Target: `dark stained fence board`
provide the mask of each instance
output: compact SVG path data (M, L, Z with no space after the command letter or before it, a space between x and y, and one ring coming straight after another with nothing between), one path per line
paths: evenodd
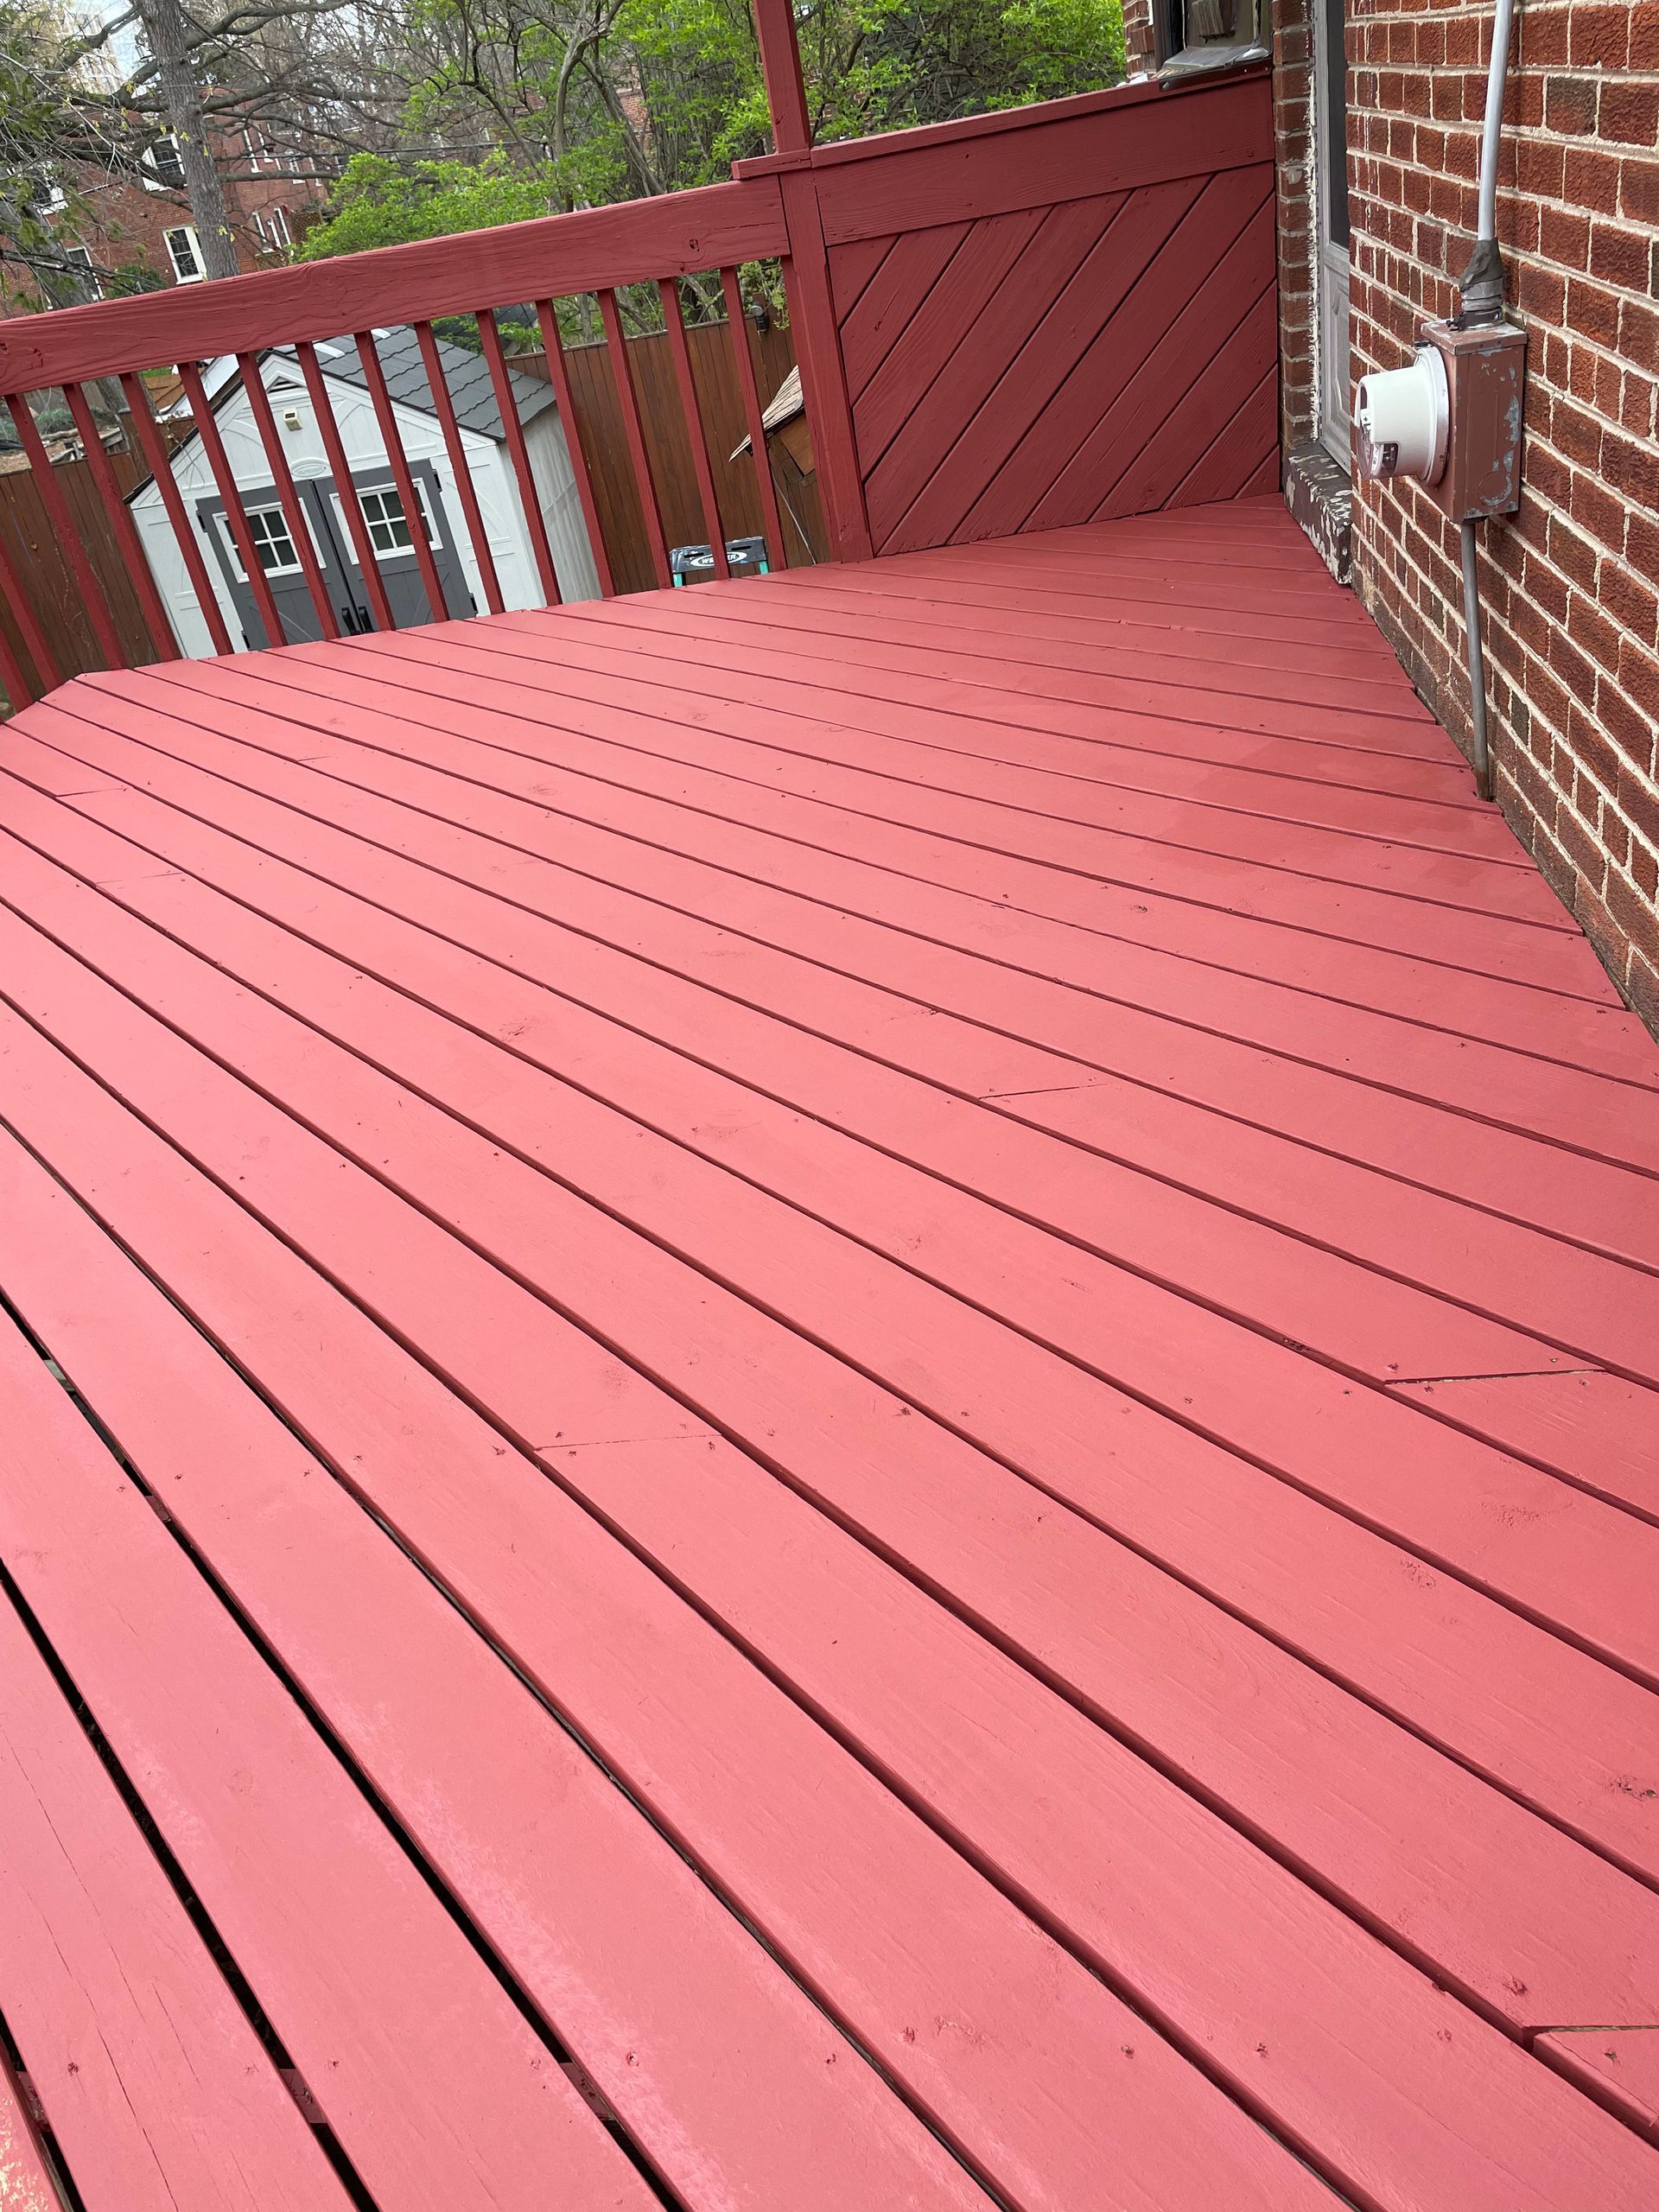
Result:
M602 342L565 347L579 430L590 461L595 501L617 588L622 593L653 588L655 581L616 396ZM686 334L727 537L766 534L753 457L748 451L730 458L748 431L730 347L729 326L724 319L691 326ZM652 333L626 340L652 475L669 547L706 541L692 456L664 333ZM819 506L809 479L804 504L799 474L774 449L773 466L812 543L804 543L785 508L785 547L767 547L772 567L810 563L823 542ZM775 322L755 341L763 402L769 401L795 363L788 327ZM518 357L512 365L522 372L543 374L540 354Z
M0 475L0 541L29 595L30 605L65 677L104 666L104 659L68 560L29 470ZM107 512L89 466L85 461L58 463L52 475L79 533L87 560L105 594L128 665L147 664L156 657L118 540L116 525ZM109 466L123 494L148 475L143 461L128 453L109 454ZM0 632L27 668L34 665L12 607L0 600Z

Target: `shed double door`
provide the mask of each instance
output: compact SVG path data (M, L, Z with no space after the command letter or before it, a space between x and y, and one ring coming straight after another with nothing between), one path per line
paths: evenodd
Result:
M248 645L317 641L323 632L275 484L238 487L256 550L283 624L285 638L268 640L221 494L199 502L198 519L214 552ZM400 629L431 620L408 518L388 468L354 473L353 481L395 623ZM324 476L297 480L295 489L306 518L325 588L342 635L367 632L373 623L351 531L334 478ZM447 607L437 614L461 618L475 612L434 468L429 461L416 461L410 469Z

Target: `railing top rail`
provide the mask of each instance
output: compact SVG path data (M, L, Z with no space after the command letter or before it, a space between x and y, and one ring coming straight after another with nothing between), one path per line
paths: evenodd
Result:
M348 332L731 266L785 252L788 239L776 180L753 178L597 208L45 314L0 321L0 392L16 392L296 342L327 340Z
M944 148L957 143L1049 126L1071 119L1116 112L1154 103L1173 103L1246 78L1268 75L1271 66L1263 59L1171 79L1141 79L1065 98L823 144L805 149L755 156L733 163L734 177L747 181L804 167L831 168L912 150Z

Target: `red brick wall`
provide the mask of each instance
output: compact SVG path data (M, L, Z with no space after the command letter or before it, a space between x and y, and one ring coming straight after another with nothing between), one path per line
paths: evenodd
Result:
M1497 798L1637 1009L1659 1027L1659 788L1656 788L1655 730L1659 714L1659 3L1544 5L1524 0L1511 65L1497 216L1515 309L1529 327L1522 506L1509 523L1484 526L1480 562ZM1353 372L1400 363L1422 317L1449 314L1475 220L1477 155L1491 10L1414 6L1408 0L1349 0ZM1457 535L1412 489L1355 485L1354 583L1431 705L1460 742L1469 731ZM1306 0L1280 0L1287 16Z
M1522 505L1515 518L1484 527L1480 562L1497 800L1634 1006L1659 1030L1659 791L1654 742L1659 702L1659 0L1622 5L1520 2L1506 114L1497 226L1510 272L1512 308L1530 327ZM1477 161L1491 16L1491 4L1437 6L1421 0L1348 0L1353 375L1402 362L1422 319L1452 313L1475 220ZM1457 533L1408 487L1355 486L1353 583L1437 715L1466 748L1469 721ZM1284 447L1288 449L1316 429L1309 0L1273 0ZM1125 0L1131 69L1154 67L1151 0Z

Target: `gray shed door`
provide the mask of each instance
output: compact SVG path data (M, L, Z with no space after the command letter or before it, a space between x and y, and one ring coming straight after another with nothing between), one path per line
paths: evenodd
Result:
M220 494L198 501L198 517L226 580L246 644L315 642L322 634L289 524L274 484L241 488L241 499L285 634L268 640ZM397 626L410 626L430 620L409 522L387 466L356 471L353 480ZM334 480L307 479L296 486L328 596L342 633L352 634L374 626L351 534ZM446 603L437 614L461 617L476 611L458 557L454 534L431 463L419 461L410 467Z

